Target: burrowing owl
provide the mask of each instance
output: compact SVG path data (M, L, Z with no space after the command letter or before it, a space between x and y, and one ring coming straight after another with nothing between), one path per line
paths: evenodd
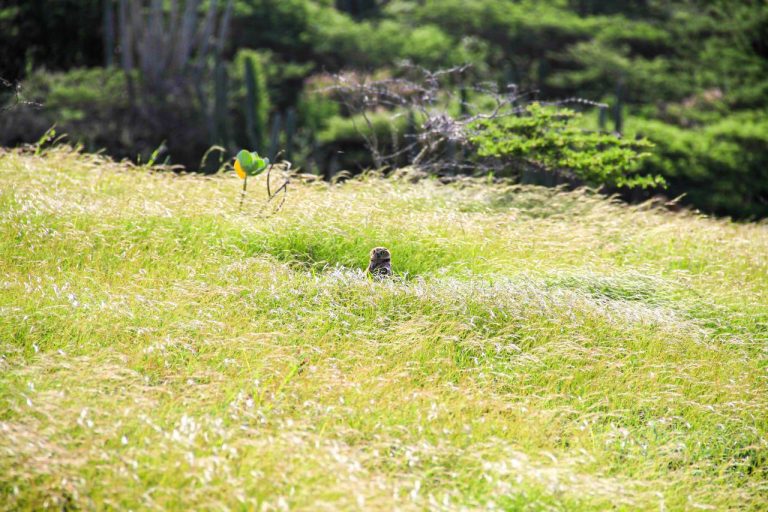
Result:
M391 264L391 255L389 250L383 247L375 247L370 252L370 260L367 272L372 276L381 278L392 275Z

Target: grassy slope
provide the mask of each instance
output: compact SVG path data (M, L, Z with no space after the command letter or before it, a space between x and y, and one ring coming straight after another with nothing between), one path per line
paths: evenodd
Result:
M768 506L768 262L768 228L618 205L590 194L467 183L453 186L368 179L337 186L318 184L293 187L283 211L267 219L256 216L263 200L263 183L254 182L243 213L236 212L240 183L232 176L206 178L155 173L57 149L42 157L0 152L0 510L52 506L141 508L388 509L458 508L549 509L763 509ZM369 248L378 244L392 248L394 268L408 278L378 284L361 276Z

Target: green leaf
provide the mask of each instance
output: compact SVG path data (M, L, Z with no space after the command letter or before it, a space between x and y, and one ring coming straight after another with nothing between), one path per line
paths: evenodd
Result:
M250 176L256 175L266 169L270 162L268 158L260 157L258 153L245 150L241 150L236 157L242 168L245 173Z
M254 164L253 159L252 153L245 150L241 150L236 157L244 171L248 174L250 174Z
M255 152L252 154L253 158L253 167L248 171L249 175L256 175L262 172L267 167L269 163L269 159L260 157Z

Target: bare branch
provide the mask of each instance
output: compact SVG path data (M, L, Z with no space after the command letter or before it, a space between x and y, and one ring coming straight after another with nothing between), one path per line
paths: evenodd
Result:
M406 62L396 70L391 77L374 80L367 76L353 72L333 75L333 84L319 90L344 105L352 123L369 151L376 169L397 167L404 157L413 155L409 164L421 170L434 173L479 172L497 171L506 166L500 159L477 157L472 140L477 122L524 115L529 105L535 98L537 91L520 92L515 84L510 84L500 87L496 83L482 82L466 88L468 65L433 71ZM602 104L579 98L567 98L539 104L556 107L570 105L597 107L606 107ZM389 137L380 137L380 118L388 115L391 133ZM411 121L406 132L396 130L396 121L407 114ZM471 103L469 90L480 106Z

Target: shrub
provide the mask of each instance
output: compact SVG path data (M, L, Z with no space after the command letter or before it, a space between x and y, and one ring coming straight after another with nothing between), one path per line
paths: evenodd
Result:
M643 171L663 175L670 184L670 192L674 194L686 194L684 201L705 211L743 218L768 216L768 122L764 116L753 114L736 114L702 127L686 129L654 120L634 120L631 126L635 131L651 140L656 146L652 154L642 165Z
M158 155L161 161L173 154L173 163L179 163L195 168L209 145L205 124L191 98L181 95L169 95L161 100L145 98L140 108L132 108L126 93L125 74L115 69L94 68L90 69L74 69L67 72L52 72L38 70L30 74L22 90L24 99L42 104L41 108L24 106L14 109L12 115L0 116L0 145L12 145L37 141L48 128L55 124L58 132L67 134L71 141L82 144L88 152L106 149L109 154L117 158L127 158L145 161L162 145L167 149Z
M521 115L511 115L489 120L483 119L476 122L471 126L473 133L470 138L479 156L499 159L508 163L512 169L518 172L528 166L541 169L568 173L577 179L593 185L604 184L631 187L640 186L645 187L664 184L658 176L640 175L636 172L642 159L649 155L646 151L652 145L643 139L632 140L605 133L585 131L575 126L571 122L580 115L571 110L545 107L538 103L528 104Z
M90 150L108 146L119 154L129 147L115 148L115 143L129 107L125 91L124 73L95 67L95 69L75 69L65 73L39 70L31 74L23 84L22 92L24 99L42 105L42 107L21 107L14 110L13 115L0 117L0 144L5 145L36 141L52 124L58 124L60 132L64 132L82 143Z

